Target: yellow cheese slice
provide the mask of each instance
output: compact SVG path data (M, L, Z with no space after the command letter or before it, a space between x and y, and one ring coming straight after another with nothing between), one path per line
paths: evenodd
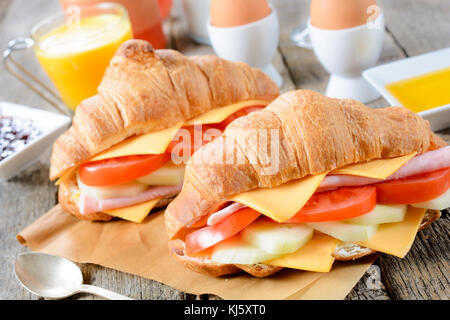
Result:
M405 156L388 159L378 159L367 162L348 165L344 167L334 170L329 174L344 174L360 176L381 179L385 179L394 173L407 162L416 155L416 152L410 154Z
M152 132L138 136L129 138L117 144L93 157L88 161L95 161L112 158L131 155L150 154L161 154L165 152L168 146L175 135L183 124L182 122L181 122L174 126L157 132Z
M240 102L235 104L213 109L201 115L186 122L185 125L203 124L218 123L222 122L224 120L229 116L239 110L249 106L265 106L270 102L262 100L250 100L248 101Z
M381 224L378 229L377 233L370 239L364 242L357 242L360 244L371 249L393 255L402 258L408 253L413 243L419 227L427 209L425 209L408 206L408 210L405 217L404 221L396 223Z
M265 215L278 222L282 222L288 220L296 214L306 203L314 193L326 175L325 173L319 175L309 176L296 180L288 182L273 188L256 189L233 196L230 200L241 203Z
M329 272L334 262L334 257L331 255L337 245L340 241L324 234L314 234L313 239L297 251L293 253L265 262L265 264L295 269L319 272Z
M72 179L74 174L78 168L78 166L74 166L76 167L69 168L60 178L55 181L55 186L59 186L58 185L67 181L70 179Z
M108 210L104 210L104 212L109 214L115 217L122 218L122 219L138 223L142 222L154 206L158 203L161 198L156 199L152 200L135 205L123 208Z

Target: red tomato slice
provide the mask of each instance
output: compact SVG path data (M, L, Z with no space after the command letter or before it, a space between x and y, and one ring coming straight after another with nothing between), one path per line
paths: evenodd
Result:
M191 233L186 236L185 243L186 253L189 255L199 252L237 234L260 216L260 213L250 208L244 208L227 217L215 225L205 227Z
M349 219L368 213L376 206L376 188L373 186L366 186L364 187L343 187L336 190L314 194L306 204L296 215L286 222L293 223L314 222L333 221Z
M249 114L256 111L259 111L265 108L265 106L249 106L242 109L241 109L229 116L227 118L217 125L223 130L233 121L236 119Z
M170 155L166 154L161 154L159 155L137 155L114 158L91 162L86 163L81 165L79 171L81 181L87 185L92 186L106 186L129 182L146 175L158 169L170 160Z
M379 203L390 204L409 204L422 202L431 200L438 197L447 191L450 185L450 168L447 168L428 173L414 176L403 179L389 181L387 182L376 184L377 192L377 200Z

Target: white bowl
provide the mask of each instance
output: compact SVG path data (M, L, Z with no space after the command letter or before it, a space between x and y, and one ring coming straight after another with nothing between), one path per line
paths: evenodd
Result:
M387 90L386 85L390 83L418 76L435 71L450 67L450 48L444 49L396 61L369 69L363 72L363 76L374 86L391 105L399 106L403 105ZM433 130L438 130L450 127L450 101L449 104L423 111L418 113L420 116L429 121Z
M41 130L41 134L27 144L21 149L1 161L0 162L0 181L9 179L28 167L35 163L46 150L51 147L56 138L67 129L71 121L69 117L62 115L8 102L0 101L0 116L9 116L32 120L34 125Z

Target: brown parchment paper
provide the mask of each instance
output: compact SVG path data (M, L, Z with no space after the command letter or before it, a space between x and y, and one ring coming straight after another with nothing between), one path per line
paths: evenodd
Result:
M339 264L328 273L319 273L285 269L273 276L263 279L255 278L244 273L232 276L216 278L194 272L186 268L169 255L163 213L159 212L151 214L140 224L119 220L107 222L95 222L79 220L66 212L58 205L52 209L18 234L17 239L32 250L62 256L76 262L85 263L92 263L158 281L184 292L195 294L214 294L226 299L343 299L361 277L373 261Z
M319 278L309 285L300 290L296 293L286 298L289 300L340 300L344 299L368 269L378 257L378 253L355 261L349 262L335 262L333 266L333 270L329 273L324 274Z

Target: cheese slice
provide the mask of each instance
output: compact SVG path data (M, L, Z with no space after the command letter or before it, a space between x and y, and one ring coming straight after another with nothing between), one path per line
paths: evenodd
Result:
M168 146L175 135L183 124L182 121L174 126L160 131L152 132L138 136L129 138L117 144L93 157L88 161L95 161L112 158L131 155L154 154L161 154L165 152Z
M67 181L73 178L76 171L78 170L78 166L74 166L76 167L69 168L60 178L55 181L55 186L59 186L58 185Z
M141 223L153 208L159 201L161 198L156 199L152 200L135 205L123 208L107 210L104 210L104 212L112 216L120 218L137 223Z
M264 106L268 105L269 101L259 100L250 100L248 101L240 102L235 104L213 109L201 115L186 122L184 125L204 124L219 123L226 119L229 116L241 109L251 106Z
M283 267L317 272L329 272L334 262L334 257L331 255L337 245L340 241L324 234L314 234L313 239L297 251L293 253L285 255L281 257L264 262L266 264Z
M356 243L374 250L389 254L402 258L408 253L412 245L426 211L425 209L408 206L408 210L406 214L405 219L401 222L395 223L381 224L373 237L367 241Z
M233 196L231 200L245 205L265 215L278 222L282 222L288 220L296 214L306 203L314 193L326 175L326 173L317 175L304 177L304 178L288 182L273 188L268 188L256 189Z
M348 165L334 170L329 174L343 174L359 176L374 178L379 179L385 179L394 173L407 162L417 154L415 152L408 155L389 159L378 159L367 162Z

